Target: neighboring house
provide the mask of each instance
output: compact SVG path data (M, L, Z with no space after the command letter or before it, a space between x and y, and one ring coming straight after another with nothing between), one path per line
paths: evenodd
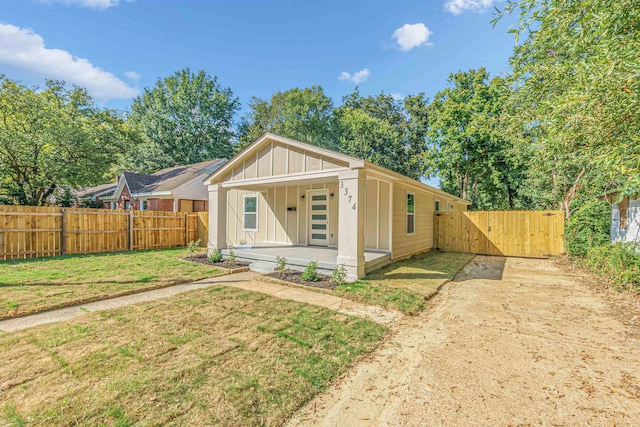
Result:
M76 193L77 197L89 197L94 201L100 201L104 203L105 208L114 209L189 212L208 211L208 192L203 180L225 163L227 159L216 159L209 161L163 169L152 174L144 174L128 172L124 172L118 177L116 183L91 188Z
M631 242L640 243L640 200L637 195L635 198L626 197L617 203L612 203L611 218L611 242ZM614 201L618 194L616 192L606 195L610 202Z
M429 250L433 247L433 219L435 211L465 211L470 203L457 197L387 169L357 158L272 134L265 134L234 157L204 181L209 187L209 250L223 249L231 245L245 244L258 246L273 244L320 246L337 248L337 263L345 266L350 281L365 276L365 249L389 253L391 261Z
M116 185L115 183L109 183L72 192L76 199L82 200L96 204L104 203L103 198L106 197L110 197L115 189ZM109 203L107 203L105 207L109 207Z

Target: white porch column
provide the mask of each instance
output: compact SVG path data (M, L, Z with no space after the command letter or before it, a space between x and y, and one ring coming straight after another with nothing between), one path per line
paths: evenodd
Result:
M364 221L366 180L365 171L358 169L339 172L338 201L339 205L338 220L338 252L337 263L345 266L347 273L347 281L354 281L364 277L365 266L364 245Z
M227 213L227 189L223 188L220 184L214 184L209 186L209 224L208 247L209 254L215 249L223 249L227 247L227 237L226 233L227 221L226 215Z

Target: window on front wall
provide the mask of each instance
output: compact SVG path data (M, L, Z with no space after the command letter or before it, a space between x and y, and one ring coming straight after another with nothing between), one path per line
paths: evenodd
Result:
M257 195L244 195L244 203L243 226L243 230L248 231L257 231L257 202L258 200Z
M406 219L406 234L411 235L415 234L415 193L407 193Z
M130 208L130 201L128 200L127 199L124 203L124 208L125 210L129 210Z

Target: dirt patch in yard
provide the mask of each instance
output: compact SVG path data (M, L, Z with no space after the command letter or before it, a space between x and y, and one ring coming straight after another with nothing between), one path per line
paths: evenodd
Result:
M224 260L219 262L211 262L206 254L200 254L183 258L184 260L201 264L232 270L238 270L243 269L248 267L250 263L242 261L236 261L232 262L228 260Z
M274 278L282 281L304 286L321 289L335 290L336 286L336 283L331 281L329 277L324 275L318 275L319 280L315 281L306 281L302 279L302 273L294 270L287 270L283 272L277 271L270 273L264 275L267 277Z
M496 425L640 425L640 343L629 326L621 322L609 301L548 260L489 257L476 257L427 304L426 310L416 317L406 317L396 326L390 339L329 390L315 399L294 417L290 425L387 425L391 426Z

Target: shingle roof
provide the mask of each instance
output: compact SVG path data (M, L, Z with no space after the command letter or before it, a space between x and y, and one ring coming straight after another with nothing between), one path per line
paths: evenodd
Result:
M109 183L107 184L102 184L97 186L89 187L74 191L73 194L78 198L83 198L92 196L101 193L105 193L110 194L114 191L116 187L116 183ZM109 193L108 190L112 191Z
M127 180L132 194L150 193L164 191L170 191L197 178L198 176L202 175L206 176L212 173L225 163L227 159L215 159L213 160L187 165L171 167L160 170L151 175L143 175L147 178L139 178L139 174L135 174L136 184L141 183L146 180L142 186L136 185L135 190L127 175Z

